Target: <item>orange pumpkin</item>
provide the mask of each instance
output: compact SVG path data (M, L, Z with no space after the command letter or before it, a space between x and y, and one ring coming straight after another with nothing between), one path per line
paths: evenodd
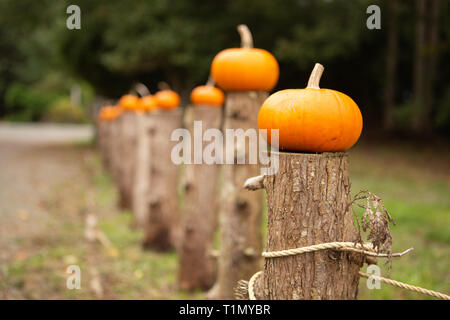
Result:
M124 109L119 105L117 106L113 106L111 110L112 111L111 116L111 120L114 120L118 118L123 113Z
M268 140L270 144L270 129L279 129L279 150L314 152L333 152L346 150L353 146L360 137L363 125L361 113L357 105L349 96L334 90L319 88L320 79L324 69L320 64L316 64L310 78L306 89L292 89L280 91L270 96L263 104L258 115L258 128L268 130Z
M136 96L131 94L127 94L123 96L122 96L119 101L119 105L125 110L139 110L140 106L140 101L139 97Z
M140 99L140 110L146 112L154 110L157 108L157 102L155 97L151 95L146 95Z
M109 121L113 120L118 116L120 115L120 110L121 108L113 106L105 106L103 107L102 107L98 115L100 121Z
M232 48L226 49L217 54L212 63L211 70L211 74L218 86L227 91L268 91L272 90L278 81L279 73L279 67L277 62L273 55L264 49L253 48L253 41L252 36L247 26L243 25L239 25L238 30L241 36L241 48Z
M175 92L169 89L165 89L165 90L158 91L155 95L156 102L158 107L162 109L169 110L174 109L178 107L180 103L180 99L179 95Z
M106 112L107 114L106 108L109 108L107 107L103 107L99 110L98 115L98 121L101 122L105 121L106 119Z
M223 105L225 99L225 95L221 90L217 88L212 85L206 85L198 86L192 91L190 96L191 102L195 105L204 105L217 106L219 107Z

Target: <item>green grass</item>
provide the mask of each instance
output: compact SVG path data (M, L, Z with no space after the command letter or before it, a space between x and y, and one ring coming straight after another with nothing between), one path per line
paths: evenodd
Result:
M201 293L185 293L177 290L177 276L178 258L174 251L162 254L143 250L142 246L143 232L132 228L132 214L128 211L121 211L108 218L101 220L99 227L103 231L117 251L117 256L110 257L108 262L99 268L100 272L111 275L111 290L117 298L128 299L196 299L201 298ZM100 205L113 205L117 200L117 193L113 186L112 178L102 169L99 160L95 157L91 164L95 169L94 181Z
M366 189L376 194L382 198L387 209L397 224L391 228L393 239L393 250L398 252L410 247L414 247L414 251L403 257L394 259L391 274L392 279L446 293L450 293L450 182L432 166L423 165L423 161L429 154L414 153L402 150L383 148L381 153L373 158L371 150L366 146L356 149L350 153L350 161L352 190L353 194L362 189ZM382 284L380 290L368 290L366 286L366 279L361 279L359 299L430 299L430 297ZM388 274L383 262L378 264L383 267L383 275Z

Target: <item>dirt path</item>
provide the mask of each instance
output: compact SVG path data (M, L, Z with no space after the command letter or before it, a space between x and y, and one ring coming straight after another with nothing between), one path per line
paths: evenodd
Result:
M36 242L45 238L49 231L48 226L51 218L46 202L51 196L57 186L75 180L82 175L81 168L83 153L73 143L88 141L92 136L92 128L88 126L62 125L44 125L10 124L0 123L0 130L0 266L4 266L7 261L25 258L22 248L23 243Z
M42 231L41 227L48 217L48 213L42 206L42 200L46 198L53 185L76 178L80 173L80 154L74 151L70 145L76 142L88 141L92 136L92 130L89 126L61 125L25 125L0 124L0 243L0 247L8 245L8 239L19 237L32 237Z

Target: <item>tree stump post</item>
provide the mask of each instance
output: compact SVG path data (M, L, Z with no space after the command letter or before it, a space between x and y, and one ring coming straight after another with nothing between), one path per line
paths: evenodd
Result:
M111 173L116 186L119 191L121 186L121 175L122 167L121 163L122 147L122 129L121 131L122 123L122 114L112 121L111 126L111 146L110 150L111 164ZM119 192L119 198L120 196L120 191Z
M99 125L99 142L101 150L104 166L109 169L111 165L110 163L111 161L110 155L111 139L111 129L110 131L111 125L111 121L107 120L109 121L104 121L101 125L102 129Z
M133 200L132 207L134 218L134 226L138 228L144 228L147 222L149 209L148 207L150 188L151 183L150 182L151 177L150 172L151 164L151 137L154 124L152 114L148 113L136 113L136 128L137 132L136 145L136 159L134 175Z
M178 193L178 167L172 162L171 155L172 148L176 143L171 140L171 135L174 130L180 128L182 123L182 110L178 109L166 110L156 111L152 114L154 125L151 131L151 149L150 174L151 186L149 190L149 205L148 219L146 223L145 232L144 247L158 251L165 251L176 247L179 238Z
M332 153L310 154L279 152L279 170L273 175L263 177L263 184L267 193L268 215L268 227L266 251L276 251L303 247L323 243L339 241L358 241L358 234L354 224L353 215L350 203L350 188L348 158L346 153ZM364 256L360 253L330 250L322 250L292 256L269 258L265 259L263 279L265 299L285 299L289 300L310 299L357 299L359 276L358 272L364 261Z
M246 279L260 269L261 265L260 255L262 247L262 192L248 192L242 188L247 178L260 174L258 164L224 164L222 168L222 178L220 220L220 253L218 259L218 274L216 283L207 296L211 299L234 299L234 287L239 279ZM228 92L225 107L225 114L223 130L225 134L226 129L257 129L257 116L260 107L269 94L263 91L246 91L242 92ZM226 144L234 143L236 149L246 147L237 145L234 141L226 141ZM248 160L248 141L245 153Z
M132 205L133 185L136 150L136 141L137 137L136 130L136 113L133 111L125 111L121 117L121 153L119 161L121 162L120 183L119 187L120 195L120 207L124 209L132 209Z
M106 168L107 166L107 129L108 121L107 121L103 119L99 119L98 121L97 119L97 144L102 162L102 163Z
M201 164L185 164L184 190L185 188L184 205L182 220L182 240L179 251L180 260L179 271L179 285L182 290L208 289L213 285L216 274L216 259L212 256L215 232L217 228L217 198L218 164L206 164L204 158ZM222 108L215 106L196 105L191 107L186 111L185 122L191 133L191 146L194 146L194 121L202 121L202 132L209 129L221 129Z

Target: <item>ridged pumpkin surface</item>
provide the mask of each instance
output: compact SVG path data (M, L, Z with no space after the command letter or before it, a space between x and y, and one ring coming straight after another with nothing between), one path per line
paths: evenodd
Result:
M258 128L268 130L268 141L270 145L270 129L279 129L279 150L307 152L333 152L347 150L356 143L362 131L363 122L361 113L357 105L349 96L334 90L319 88L319 81L324 68L317 63L306 89L290 89L280 91L272 95L263 103L258 115Z
M326 89L291 89L277 92L269 97L261 107L258 117L258 128L263 129L268 129L268 139L270 143L270 129L279 129L279 146L280 150L315 152L324 152L343 151L348 149L356 143L362 131L362 116L358 107L354 101L346 95L337 91Z

